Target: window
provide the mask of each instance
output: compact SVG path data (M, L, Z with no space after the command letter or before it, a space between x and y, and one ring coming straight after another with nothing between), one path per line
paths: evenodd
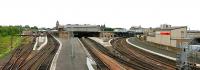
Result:
M185 37L184 36L184 31L181 31L181 38Z

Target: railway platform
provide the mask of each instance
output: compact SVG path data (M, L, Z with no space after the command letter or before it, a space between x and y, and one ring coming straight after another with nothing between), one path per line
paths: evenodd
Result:
M103 40L103 38L95 37L90 37L88 38L100 44L106 48L110 51L114 51L114 48L113 50L112 46L110 42L113 38L109 39L106 41Z
M109 41L105 41L104 43L103 39L96 37L89 37L89 39L91 39L102 45L106 47L108 47L112 46Z
M154 47L151 45L146 44L138 41L134 38L129 38L128 37L127 42L129 42L129 44L135 45L140 48L149 52L151 52L160 56L164 56L164 57L172 60L176 60L176 53L162 49L161 49ZM189 60L191 62L195 61L192 59L196 59L196 61L195 62L198 67L200 67L199 57L195 58L190 57Z
M34 46L33 50L40 50L46 45L48 40L47 37L48 36L44 36L42 37L37 37L36 40L37 41Z
M70 70L88 70L86 63L87 57L86 53L84 52L83 47L81 44L78 40L78 38L72 38L66 39L62 38L58 38L58 40L60 40L62 44L62 47L58 56L58 58L56 62L56 65L55 70L67 70L65 69Z
M145 44L136 40L135 38L129 38L128 40L129 42L142 48L144 48L152 51L158 53L168 56L174 58L176 58L176 53L165 50L157 48L147 44Z

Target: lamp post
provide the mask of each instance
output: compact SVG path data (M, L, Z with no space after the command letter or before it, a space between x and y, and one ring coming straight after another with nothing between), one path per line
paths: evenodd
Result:
M74 57L74 49L73 40L74 36L73 31L73 26L71 26L71 35L72 33L71 38L71 51L72 49L71 55L73 59Z

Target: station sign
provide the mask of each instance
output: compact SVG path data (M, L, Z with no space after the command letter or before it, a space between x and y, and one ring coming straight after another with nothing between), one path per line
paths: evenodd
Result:
M160 32L160 35L168 35L172 34L168 31L164 31Z
M169 31L160 31L155 33L158 35L171 35L171 32Z

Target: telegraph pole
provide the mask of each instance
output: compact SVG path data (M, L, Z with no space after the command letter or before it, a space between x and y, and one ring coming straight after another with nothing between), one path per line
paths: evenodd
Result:
M13 35L11 33L11 45L10 49L12 50L13 46Z
M10 41L11 44L10 49L11 51L13 47L13 34L12 27L10 27L10 33L11 31L10 35L11 35L10 39L11 43Z

